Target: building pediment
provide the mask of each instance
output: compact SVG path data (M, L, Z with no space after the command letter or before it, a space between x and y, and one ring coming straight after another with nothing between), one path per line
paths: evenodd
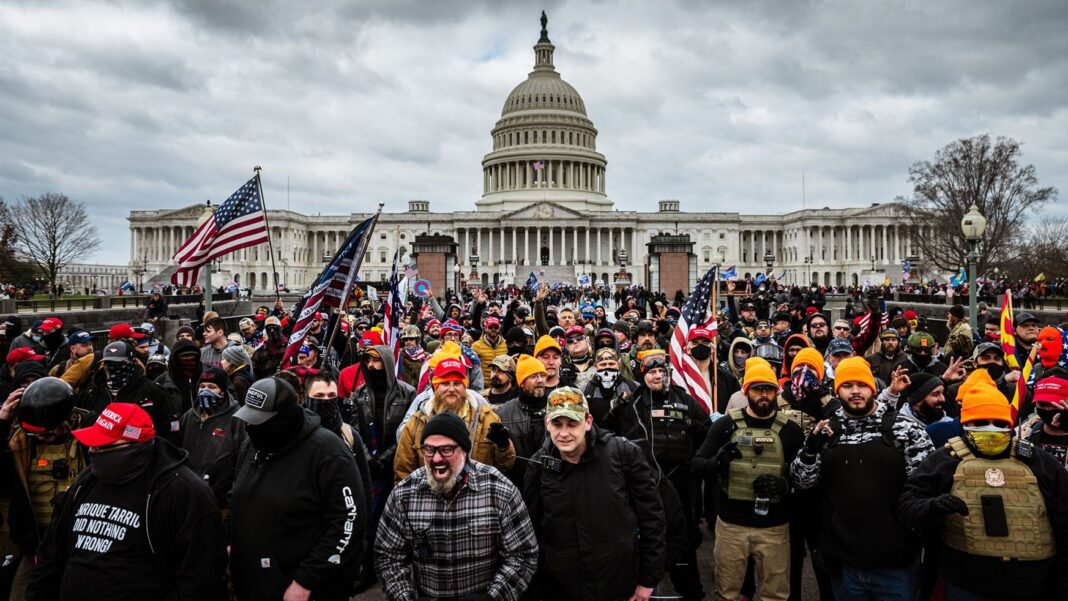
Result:
M203 213L206 205L202 203L198 203L179 209L160 213L157 217L157 219L198 219Z
M519 219L542 220L563 220L580 219L585 221L588 216L569 208L553 202L546 201L532 203L528 206L513 211L503 215L502 219L514 220Z
M899 203L891 202L893 203L877 204L872 206L854 210L853 217L900 217L903 213L902 207Z

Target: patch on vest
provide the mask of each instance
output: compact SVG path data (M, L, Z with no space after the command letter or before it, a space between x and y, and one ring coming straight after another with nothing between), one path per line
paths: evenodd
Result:
M1000 469L994 468L988 468L985 473L985 480L988 485L992 487L1002 487L1005 483L1005 478L1003 473Z

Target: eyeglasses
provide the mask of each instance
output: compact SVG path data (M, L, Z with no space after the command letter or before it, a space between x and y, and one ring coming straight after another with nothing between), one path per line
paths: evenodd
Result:
M824 329L828 327L826 323L811 323L810 326L811 329Z
M586 337L582 336L573 336L566 339L566 342L569 344L575 343L580 341L584 339Z
M452 444L454 445L447 445L433 446L425 445L421 447L424 457L431 458L436 454L440 454L442 457L447 459L452 457L455 452L459 447L459 445Z
M357 327L356 325L356 330L361 332L369 330L369 326L363 325L358 325Z

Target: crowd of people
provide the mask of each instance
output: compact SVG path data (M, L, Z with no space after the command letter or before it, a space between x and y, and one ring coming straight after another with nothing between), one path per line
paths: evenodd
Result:
M680 324L685 298L633 288L619 294L543 285L531 290L474 290L407 302L393 349L382 305L364 298L347 311L318 312L293 359L285 354L296 317L280 300L239 321L233 332L218 314L201 310L193 324L176 328L170 346L158 334L168 319L165 299L153 299L142 323L114 323L105 344L56 316L25 323L11 316L0 333L7 368L0 371L0 472L0 589L15 599L347 599L378 585L391 600L648 600L665 580L681 599L801 599L803 566L809 563L824 601L1068 599L1068 326L1022 310L1014 314L1015 350L1007 357L995 308L980 317L973 333L962 305L946 306L946 334L935 336L924 317L873 292L855 295L840 319L826 308L825 290L731 284L708 322ZM672 354L687 354L701 376L684 384L676 376ZM696 552L705 537L714 537L712 564L704 565ZM703 386L712 406L699 401L690 386Z

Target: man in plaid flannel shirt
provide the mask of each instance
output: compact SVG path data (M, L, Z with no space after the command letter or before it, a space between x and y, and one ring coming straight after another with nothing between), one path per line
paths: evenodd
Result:
M471 445L466 423L452 412L442 412L430 419L422 432L421 449L424 465L397 484L389 496L379 525L375 547L376 567L387 597L393 601L413 601L424 599L465 601L494 600L517 601L530 583L538 563L538 545L526 508L516 487L495 468L468 459Z

